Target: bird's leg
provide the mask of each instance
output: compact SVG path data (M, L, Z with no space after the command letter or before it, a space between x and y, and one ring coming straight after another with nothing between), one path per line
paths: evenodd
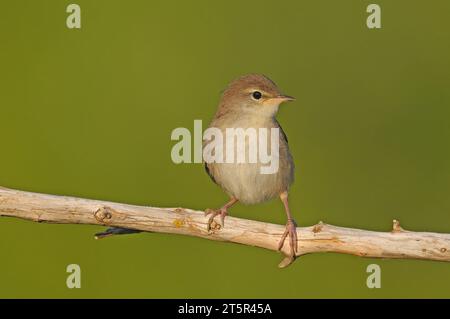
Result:
M218 210L208 209L205 210L205 216L210 215L207 225L207 228L208 232L211 228L211 225L214 219L217 215L220 215L220 220L222 229L224 226L224 220L227 215L228 208L229 208L235 204L238 200L236 198L232 197L229 202L228 202L219 209Z
M286 191L280 194L280 198L283 203L287 216L287 222L285 230L279 243L278 250L281 250L288 235L289 235L290 249L291 247L290 254L290 258L295 259L296 254L298 250L297 234L296 229L296 224L291 214L288 203L288 192Z

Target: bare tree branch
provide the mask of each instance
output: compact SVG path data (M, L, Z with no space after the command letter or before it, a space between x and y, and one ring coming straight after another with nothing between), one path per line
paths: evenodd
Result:
M276 251L278 242L284 230L285 226L227 216L225 227L221 229L219 223L213 223L211 231L207 231L206 219L203 212L184 208L168 208L146 207L71 197L41 194L8 189L0 187L0 216L16 217L37 222L102 225L127 229L122 231L113 229L97 235L110 235L118 233L155 232L188 235L213 240L230 242L259 247ZM320 252L332 252L350 254L366 257L434 260L439 261L450 261L450 234L407 231L401 228L399 222L394 220L392 232L379 232L333 226L321 222L314 226L297 228L299 251L297 255ZM286 244L281 250L285 257L279 266L284 267L293 262L289 257L289 248Z

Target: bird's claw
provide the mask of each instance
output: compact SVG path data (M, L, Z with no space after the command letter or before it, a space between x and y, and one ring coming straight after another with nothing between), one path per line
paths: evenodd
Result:
M290 254L289 257L294 260L298 251L298 244L296 226L297 228L295 221L291 219L289 219L286 225L286 227L284 232L281 238L278 246L278 250L281 250L288 235L289 235L290 250Z
M208 220L207 225L207 231L209 231L213 228L212 225L214 221L214 218L219 215L220 221L219 226L220 224L220 228L223 228L224 226L224 222L225 218L227 215L227 210L223 208L216 210L210 209L206 209L205 212L205 216L211 215Z

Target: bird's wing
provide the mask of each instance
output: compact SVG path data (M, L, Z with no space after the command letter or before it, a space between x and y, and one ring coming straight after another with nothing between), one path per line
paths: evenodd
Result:
M208 163L205 162L204 167L206 172L212 180L213 182L217 184L217 183L213 175L212 175L208 166Z
M276 122L277 124L280 129L281 134L281 138L285 140L288 145L288 140L287 136L281 126L277 120Z

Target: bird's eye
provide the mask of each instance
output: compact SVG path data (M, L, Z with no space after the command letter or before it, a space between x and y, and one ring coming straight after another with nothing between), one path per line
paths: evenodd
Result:
M254 91L252 94L252 97L256 100L257 100L261 99L262 95L262 93L258 91Z

